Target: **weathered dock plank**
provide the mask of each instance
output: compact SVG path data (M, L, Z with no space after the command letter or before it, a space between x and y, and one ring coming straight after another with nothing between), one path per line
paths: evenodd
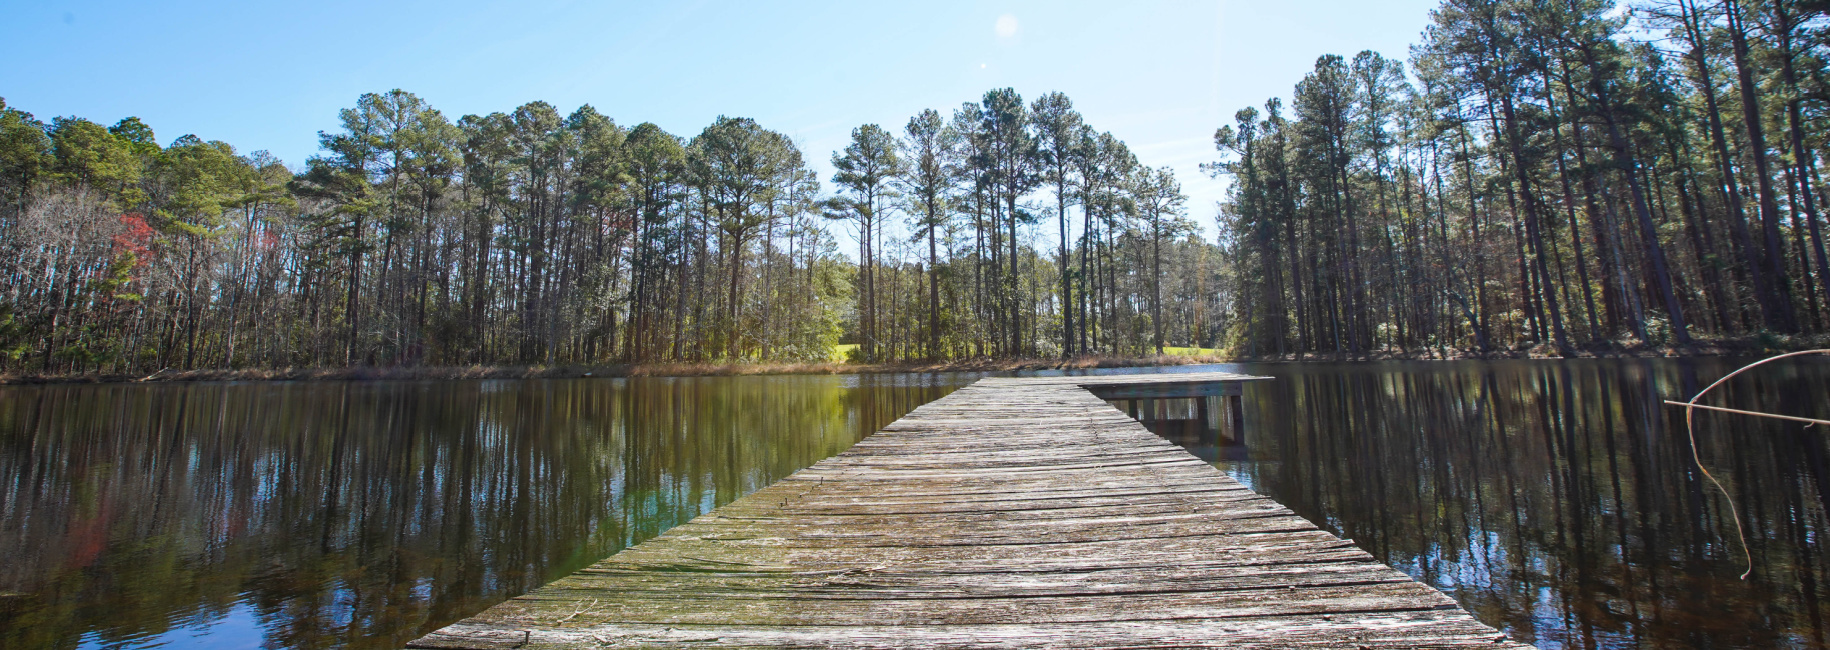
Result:
M921 407L851 449L553 583L418 639L410 648L556 648L661 646L1036 647L1523 647L1479 622L1439 592L1410 579L1157 436L1083 387L1249 380L1239 375L1202 373L1029 379L988 378ZM1154 394L1181 395L1174 386Z

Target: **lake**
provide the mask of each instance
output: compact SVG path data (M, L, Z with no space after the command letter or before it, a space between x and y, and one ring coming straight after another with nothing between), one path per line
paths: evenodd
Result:
M1662 405L1661 399L1684 399L1745 362L1706 359L1379 363L1251 366L1252 371L1279 377L1249 388L1248 461L1218 463L1238 479L1420 580L1439 588L1486 623L1543 648L1744 648L1825 647L1830 606L1830 564L1817 542L1830 528L1825 506L1830 495L1830 430L1737 415L1697 414L1697 452L1707 467L1729 486L1748 529L1756 569L1746 582L1738 579L1746 564L1723 498L1693 466L1681 408ZM1707 404L1830 419L1830 363L1803 359L1757 369L1712 392Z
M582 567L847 448L915 407L977 377L939 375L658 378L497 381L148 384L0 387L0 648L137 647L393 647Z
M491 381L158 384L0 388L0 599L0 647L393 647L654 535L839 451L917 406L978 378L970 374ZM1244 444L1190 450L1403 571L1443 590L1484 621L1541 647L1824 647L1830 565L1817 551L1830 493L1829 432L1733 415L1699 414L1697 454L1730 487L1747 528L1756 566L1749 580L1726 502L1693 467L1680 410L1658 401L1683 398L1739 365L1735 360L1701 359L1222 365L1163 369L1244 371L1278 378L1248 386ZM1717 391L1712 404L1830 418L1830 362L1800 361L1757 370Z

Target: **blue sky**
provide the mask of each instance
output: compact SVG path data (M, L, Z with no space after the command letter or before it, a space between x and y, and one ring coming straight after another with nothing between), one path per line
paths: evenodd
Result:
M336 112L364 93L399 88L416 93L450 117L503 110L544 99L566 113L587 102L626 126L649 121L687 137L720 115L745 116L794 137L827 178L829 157L859 124L874 122L896 131L921 108L952 109L994 87L1013 86L1028 99L1056 89L1067 93L1091 124L1128 142L1146 165L1175 167L1190 197L1190 213L1208 229L1224 185L1201 175L1195 165L1214 158L1210 135L1240 107L1286 94L1320 54L1376 50L1403 59L1436 0L1320 0L1171 2L653 3L530 1L512 3L444 2L111 2L8 0L0 30L0 98L41 118L71 114L107 123L135 114L150 123L163 143L186 133L229 142L243 152L266 149L295 167L316 151L316 131L336 128Z

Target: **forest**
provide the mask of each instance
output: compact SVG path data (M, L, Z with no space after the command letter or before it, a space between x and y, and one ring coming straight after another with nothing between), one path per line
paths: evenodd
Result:
M161 146L150 126L131 116L109 126L76 117L40 118L0 101L0 373L140 373L170 369L824 361L848 343L854 360L872 362L1142 355L1190 345L1250 358L1488 353L1580 354L1734 341L1797 345L1830 329L1830 269L1819 216L1830 91L1823 58L1830 39L1823 0L1666 0L1628 5L1602 0L1448 0L1437 8L1406 63L1373 52L1321 57L1288 97L1241 110L1215 133L1216 160L1202 169L1230 184L1220 206L1190 206L1173 171L1141 162L1119 138L1091 126L1059 91L1028 99L1005 87L948 111L924 110L900 126L859 125L822 179L793 139L747 118L721 117L689 137L644 122L628 128L587 105L567 114L544 102L452 120L409 91L361 95L302 167L188 134ZM1204 237L1193 215L1216 216L1217 237Z
M1601 0L1447 0L1435 10L1407 65L1372 52L1320 58L1289 97L1242 110L1214 136L1224 159L1205 168L1234 180L1221 216L1236 318L1228 343L1245 355L1362 355L1394 350L1523 351L1568 355L1646 346L1686 346L1705 341L1747 341L1769 346L1813 340L1830 326L1830 269L1822 230L1823 180L1817 163L1825 154L1830 87L1825 68L1827 2L1797 0L1663 0L1627 5Z
M750 119L722 117L691 138L668 133L650 122L626 128L587 105L565 115L543 101L454 122L410 92L366 93L339 115L340 130L320 134L321 152L296 171L268 155L186 135L160 147L151 128L134 117L109 126L71 116L44 121L10 106L0 116L0 371L58 373L155 371L160 369L827 360L845 342L863 362L1137 353L1220 336L1219 247L1198 238L1174 174L1140 164L1123 142L1086 124L1065 95L1051 92L1028 103L1012 89L998 89L947 114L926 109L895 131L866 123L831 160L835 172L824 187L795 141Z

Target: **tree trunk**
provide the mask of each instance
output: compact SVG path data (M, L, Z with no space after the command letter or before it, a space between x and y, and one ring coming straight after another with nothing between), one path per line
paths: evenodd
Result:
M1759 108L1758 91L1749 59L1749 46L1739 0L1723 0L1740 90L1744 125L1749 142L1748 152L1753 162L1764 243L1763 259L1766 265L1755 274L1763 272L1768 276L1771 303L1766 308L1768 328L1778 332L1791 333L1798 331L1789 276L1784 261L1784 249L1780 233L1780 215L1769 167L1767 147L1764 136L1763 117Z

